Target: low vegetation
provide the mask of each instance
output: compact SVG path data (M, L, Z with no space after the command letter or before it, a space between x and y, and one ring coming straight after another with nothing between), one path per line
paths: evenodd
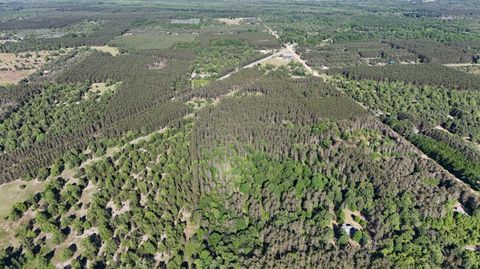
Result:
M195 41L195 35L190 33L172 33L144 32L146 33L141 32L139 33L134 33L118 37L111 41L112 45L119 48L123 50L137 50L160 49L168 49L178 44L187 43L191 43Z

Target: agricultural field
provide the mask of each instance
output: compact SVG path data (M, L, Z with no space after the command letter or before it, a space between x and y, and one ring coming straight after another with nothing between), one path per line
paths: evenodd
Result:
M122 50L137 50L160 49L167 49L171 48L176 45L184 43L191 43L195 41L197 37L193 34L185 33L175 33L147 32L143 32L139 33L133 33L129 35L124 35L115 39L111 41L111 45L118 48Z
M480 268L480 68L480 9L476 1L282 1L132 1L47 1L0 2L0 268Z

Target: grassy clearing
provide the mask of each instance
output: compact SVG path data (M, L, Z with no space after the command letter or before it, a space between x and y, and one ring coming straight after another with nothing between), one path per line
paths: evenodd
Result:
M10 210L15 203L25 201L36 193L42 191L45 185L46 181L24 181L19 180L0 185L0 221L2 220L9 214ZM22 189L23 185L25 187Z
M195 41L195 35L186 33L182 34L153 33L140 33L136 34L118 37L111 42L114 46L122 49L131 50L137 50L160 49L167 49L172 47L177 44L182 43L189 43Z
M4 219L9 215L10 211L15 203L22 202L26 200L38 192L42 192L46 184L46 181L24 181L19 180L0 185L0 249L3 249L5 246L13 244L14 236L14 231L18 226L21 220L14 222Z
M87 166L91 164L106 158L111 157L116 153L120 151L121 149L121 147L116 146L107 149L105 154L101 156L93 157L83 162L80 167L82 168Z
M192 86L195 90L195 88L200 88L206 85L212 81L208 79L204 79L200 78L201 79L193 79L192 82Z
M276 67L281 66L285 66L289 64L289 61L285 60L283 57L279 56L271 58L270 58L262 62L261 65L264 66L270 65Z
M107 91L113 87L113 85L107 86L107 84L105 83L93 83L91 88L88 90L94 93L99 93L101 94Z
M109 92L114 91L116 90L120 83L120 82L112 84L106 83L93 83L89 90L88 94L84 95L85 99L88 99L92 97L99 96L100 96Z
M243 21L243 19L241 18L220 18L216 20L218 21L225 24L230 25L241 25Z
M455 67L456 69L469 73L476 75L480 75L480 64L475 65L471 64L473 65L468 65Z
M66 50L59 51L47 51L15 53L0 53L0 70L28 70L37 69L41 67L47 61L58 57L66 52Z
M220 18L216 19L218 22L231 26L247 24L252 24L259 23L259 20L256 18L249 17L251 18Z
M116 56L121 53L120 52L118 48L110 46L91 46L90 48L98 51L108 53L112 55L112 56Z
M35 72L31 70L25 70L13 71L7 70L9 71L0 71L0 86L7 86L12 84L16 84L29 76Z
M59 51L47 51L15 53L0 53L0 85L15 84L32 74L37 70L43 66L47 61L54 60L64 53L68 50L61 50Z
M237 25L230 25L222 23L216 22L214 23L202 26L202 32L205 33L222 33L227 34L244 32L253 31L258 31L259 27L256 25L243 24Z
M361 224L356 221L358 220L364 220L364 218L359 211L352 211L348 209L345 209L345 223L348 224L349 224L358 230L362 230L363 228ZM355 216L356 220L354 218Z

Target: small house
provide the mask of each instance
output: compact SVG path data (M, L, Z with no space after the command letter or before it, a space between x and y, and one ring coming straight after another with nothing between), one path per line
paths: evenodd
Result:
M351 235L354 233L356 229L350 224L343 224L341 227L341 228L346 234Z
M460 203L456 203L454 206L453 210L454 212L462 214L467 215L467 213L464 208Z

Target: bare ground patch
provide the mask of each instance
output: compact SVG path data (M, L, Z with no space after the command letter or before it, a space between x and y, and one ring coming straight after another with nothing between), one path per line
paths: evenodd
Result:
M0 71L0 85L4 85L3 86L11 84L16 84L29 76L35 72L31 70L7 70L5 71Z
M258 19L256 18L244 18L240 17L242 18L220 18L216 19L218 22L223 23L227 25L240 25L250 23L258 22Z
M261 63L263 65L261 66L269 65L276 66L274 67L280 66L284 66L288 65L289 61L285 60L284 58L280 56L275 56L277 57L270 58Z
M69 50L62 50L60 51L44 51L34 52L12 53L0 53L0 85L5 84L13 84L17 83L23 79L27 77L39 69L48 61L56 59Z

